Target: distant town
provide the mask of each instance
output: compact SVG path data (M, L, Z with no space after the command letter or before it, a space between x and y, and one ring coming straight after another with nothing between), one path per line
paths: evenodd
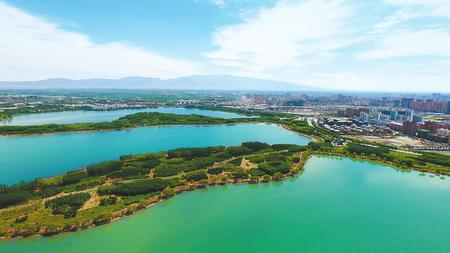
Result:
M63 91L7 91L0 95L0 119L7 120L17 114L74 110L110 110L140 108L164 106L211 106L253 111L280 112L298 115L299 119L307 119L310 124L317 124L332 131L337 132L349 138L371 141L417 150L430 150L449 153L450 125L450 95L437 93L430 94L350 93L312 92L293 92L209 91L116 91L112 90L107 92Z

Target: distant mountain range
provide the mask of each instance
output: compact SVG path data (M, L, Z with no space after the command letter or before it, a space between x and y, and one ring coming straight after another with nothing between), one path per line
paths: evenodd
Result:
M307 91L320 90L317 88L306 86L295 83L253 78L228 75L195 75L179 78L163 80L158 78L144 77L129 77L118 79L83 79L79 80L59 78L50 79L35 81L0 81L0 89L161 89L184 90L268 90L272 91L291 90L309 90Z

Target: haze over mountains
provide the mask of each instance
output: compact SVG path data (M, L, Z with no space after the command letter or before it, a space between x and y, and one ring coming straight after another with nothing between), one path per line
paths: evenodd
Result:
M318 88L303 85L295 83L245 77L241 77L229 75L195 75L178 78L163 80L158 78L144 77L129 77L118 79L83 79L79 80L71 79L58 78L35 81L0 81L0 88L5 89L165 89L188 90L268 90L272 91L283 90L318 90Z

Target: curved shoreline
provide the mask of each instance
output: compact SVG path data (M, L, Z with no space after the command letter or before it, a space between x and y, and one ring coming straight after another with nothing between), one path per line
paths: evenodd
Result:
M282 179L278 180L271 180L263 182L263 181L254 182L249 179L230 180L224 183L213 183L206 185L195 184L180 186L177 190L177 187L174 188L175 194L168 196L162 193L146 198L148 201L148 205L144 206L139 206L136 210L129 212L131 210L127 207L114 213L112 219L96 224L92 221L88 222L81 222L80 225L75 228L71 227L61 227L61 230L53 231L49 233L46 231L42 233L40 231L27 236L17 235L19 236L0 237L0 241L7 241L38 238L58 236L59 235L63 236L71 232L76 232L104 225L121 220L126 217L153 207L161 203L165 200L187 192L199 189L205 189L219 186L232 185L240 185L261 184L277 182L291 178L296 175L300 174L303 170L303 166L301 166L297 173L284 175ZM7 232L14 230L11 227ZM14 228L18 232L24 232ZM79 224L71 224L75 226ZM117 216L114 216L117 212Z
M215 126L229 126L251 124L259 124L274 125L282 128L288 131L296 134L310 139L315 142L317 141L316 137L303 133L297 132L291 129L283 124L267 122L237 122L239 123L217 124L164 124L158 125L140 126L124 128L117 129L89 130L72 131L58 132L39 133L25 134L0 134L0 138L24 137L39 136L55 135L66 134L91 133L102 132L108 132L123 131L137 129L142 128L161 127L184 126L198 126L202 127Z
M428 171L413 167L411 168L393 163L389 163L385 161L378 160L360 156L346 156L341 154L317 152L302 152L300 161L293 166L293 170L278 180L271 179L267 181L253 181L250 179L230 179L225 182L217 183L212 182L206 185L202 185L197 182L186 185L179 186L174 188L175 192L173 195L167 195L162 192L156 195L145 198L148 203L144 206L139 203L132 204L121 210L114 212L109 220L98 223L91 221L82 222L68 226L59 227L56 231L47 231L40 228L38 232L25 236L19 235L25 231L16 229L10 228L11 233L14 229L17 234L12 236L0 237L0 241L4 241L28 239L57 236L59 235L63 236L71 232L75 232L101 226L110 223L122 220L126 217L153 207L161 203L165 200L187 192L199 189L205 189L219 186L230 185L242 185L259 184L272 183L292 178L303 173L307 161L313 156L319 157L344 158L353 160L359 162L366 162L383 165L395 170L401 170L423 172L436 175L436 172ZM438 174L448 177L450 173L448 174ZM129 209L133 206L133 210Z

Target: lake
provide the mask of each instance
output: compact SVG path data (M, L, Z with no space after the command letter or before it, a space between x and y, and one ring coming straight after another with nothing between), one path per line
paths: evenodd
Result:
M66 111L60 112L38 113L26 114L15 116L10 120L4 121L0 121L0 126L5 125L31 125L54 124L84 123L93 122L98 122L111 121L130 114L141 112L156 112L178 114L186 115L193 114L224 118L234 118L247 117L239 114L229 112L205 110L185 108L175 107L161 107L157 108L135 109L128 109L105 111Z
M122 155L161 151L181 147L199 147L223 145L227 146L240 144L246 141L259 141L271 144L278 143L288 143L306 145L311 139L286 130L277 125L260 124L239 124L235 125L199 126L174 126L144 127L126 130L103 132L70 133L30 136L0 137L0 183L10 184L39 177L45 177L52 176L98 162L117 158Z
M415 172L401 172L380 164L358 161L346 158L312 157L307 163L302 174L282 182L253 185L233 185L216 187L184 193L158 205L117 222L92 229L46 238L37 238L0 242L0 252L44 252L48 253L71 252L151 252L156 253L181 252L231 252L235 253L260 252L319 252L323 253L332 252L406 252L429 253L450 252L450 218L448 214L450 207L450 178L442 179L437 177L421 176Z

